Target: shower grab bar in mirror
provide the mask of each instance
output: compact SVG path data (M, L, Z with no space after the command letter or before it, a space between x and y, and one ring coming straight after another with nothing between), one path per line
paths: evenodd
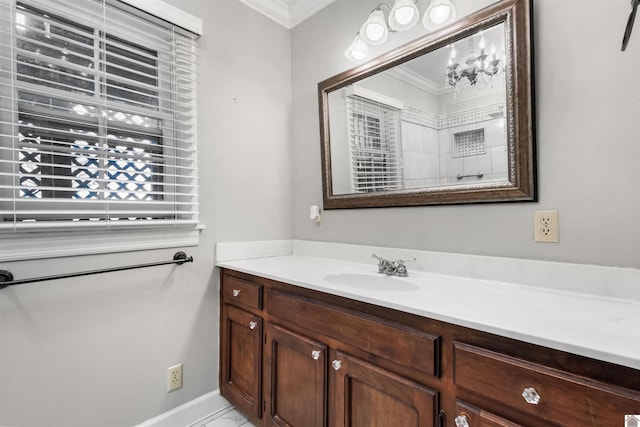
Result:
M180 251L175 253L172 260L168 261L153 262L149 263L118 267L114 267L102 269L80 272L46 276L16 280L11 272L7 270L0 270L0 289L15 285L60 279L84 276L112 272L157 266L172 264L181 265L188 262L193 262L193 257L191 256L187 257L186 253Z
M455 177L459 180L460 180L464 178L471 177L476 177L480 179L483 178L484 174L485 173L479 172L476 174L471 174L467 175L459 174Z

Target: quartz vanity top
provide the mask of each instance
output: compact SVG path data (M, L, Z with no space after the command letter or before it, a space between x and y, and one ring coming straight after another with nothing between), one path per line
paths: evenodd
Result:
M306 288L341 296L503 336L622 365L640 370L640 300L517 283L414 269L409 262L409 277L403 278L378 274L376 260L365 261L336 259L329 256L319 256L315 250L288 250L285 242L281 248L274 251L252 248L243 255L218 244L216 251L216 265ZM636 281L638 270L622 271L623 279ZM334 254L345 248L338 246L333 250ZM373 248L363 247L363 253Z

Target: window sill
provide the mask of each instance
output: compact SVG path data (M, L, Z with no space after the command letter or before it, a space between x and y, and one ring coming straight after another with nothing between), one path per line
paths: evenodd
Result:
M204 226L143 229L115 229L107 232L95 230L80 230L60 232L39 232L0 234L0 244L2 248L0 255L0 262L28 260L72 256L122 252L179 247L197 246L199 242L199 235Z

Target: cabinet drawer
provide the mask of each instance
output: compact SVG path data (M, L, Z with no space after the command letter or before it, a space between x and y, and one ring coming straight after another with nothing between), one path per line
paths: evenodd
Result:
M474 346L454 341L454 380L460 394L462 388L471 391L477 398L495 402L499 405L504 405L547 422L565 426L582 425L597 426L622 425L625 414L633 414L640 413L640 393L635 391L592 380L563 371L530 362Z
M462 401L456 399L456 415L454 421L456 425L474 427L522 427L521 425L510 421Z
M439 337L419 330L362 313L327 305L291 294L268 289L268 312L279 318L301 327L336 339L349 344L396 365L403 367L409 366L413 369L432 376L439 376Z
M222 282L222 293L225 302L237 305L243 305L257 309L262 309L262 285L228 274L224 274Z

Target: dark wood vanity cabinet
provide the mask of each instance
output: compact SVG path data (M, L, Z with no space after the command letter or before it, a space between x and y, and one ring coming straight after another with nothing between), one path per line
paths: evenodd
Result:
M262 411L261 393L263 333L263 320L255 311L260 305L260 299L256 297L255 292L241 292L248 289L254 290L258 285L228 277L222 287L222 300L226 301L221 305L221 356L220 389L222 394L235 404L248 412L253 416L260 416Z
M505 407L523 414L529 425L562 426L570 425L587 426L596 426L621 425L625 414L640 409L640 393L590 378L577 376L561 370L464 343L454 342L455 383L462 393L485 401L492 407ZM640 372L635 371L636 386L640 388ZM516 424L486 424L490 425L518 425Z
M322 427L326 425L327 395L327 345L274 324L268 324L266 329L265 374L265 384L268 388L265 392L265 425Z
M220 392L258 426L329 427L424 427L601 426L623 426L625 414L640 414L640 371L405 313L230 270L221 269L221 351Z
M435 418L438 401L438 393L434 390L343 352L335 351L332 355L330 383L334 392L330 404L330 426L351 427L415 426L424 427L436 425Z

